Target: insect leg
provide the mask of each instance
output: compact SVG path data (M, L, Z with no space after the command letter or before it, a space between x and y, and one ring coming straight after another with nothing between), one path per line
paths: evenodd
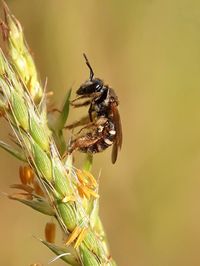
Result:
M72 142L69 148L69 152L71 153L75 150L79 149L88 148L90 146L95 144L100 138L99 136L99 138L95 137L95 138L88 134L82 137L79 137Z
M86 126L80 129L79 134L83 129L88 128L94 128L94 130L82 136L77 137L75 140L73 140L69 148L69 152L72 153L74 150L79 149L86 149L91 146L98 142L102 137L102 131L108 119L104 117L101 117L96 120L96 121L88 123ZM98 127L100 130L101 131L98 131ZM100 128L101 126L102 128L101 130Z
M81 99L88 98L91 96L87 94L84 95L82 95L78 97L71 101L71 103L78 101Z
M91 102L91 100L87 100L87 101L80 103L73 103L72 101L71 105L76 108L89 105Z
M91 104L88 111L89 116L91 123L93 121L92 116L93 109L93 105Z
M108 119L103 117L101 117L99 118L95 121L90 122L80 129L78 133L76 134L79 134L83 131L81 130L88 129L89 129L93 127L94 128L98 128L96 127L102 126L106 123Z
M68 130L75 128L79 126L85 125L90 122L89 118L90 117L86 116L81 119L65 127L65 129L70 129Z

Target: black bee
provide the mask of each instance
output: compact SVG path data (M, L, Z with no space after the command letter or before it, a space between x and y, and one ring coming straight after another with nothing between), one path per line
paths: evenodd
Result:
M73 128L79 126L83 126L79 132L79 136L71 142L69 149L70 153L76 150L87 153L92 153L92 154L100 152L104 150L109 146L113 145L112 156L112 163L115 163L117 158L118 150L122 145L122 133L120 117L117 107L119 103L116 95L113 89L103 83L105 82L98 78L94 78L94 73L90 64L85 54L83 54L87 65L90 71L90 78L80 86L76 93L78 97L70 103L75 107L88 106L89 104L88 116L81 119L80 121L76 122L66 128ZM86 100L82 102L79 101Z

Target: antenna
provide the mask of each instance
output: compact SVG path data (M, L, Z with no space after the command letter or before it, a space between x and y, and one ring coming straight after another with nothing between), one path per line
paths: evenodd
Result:
M86 64L90 70L90 80L91 82L94 76L94 73L92 68L87 57L85 53L83 53L84 59L85 57Z

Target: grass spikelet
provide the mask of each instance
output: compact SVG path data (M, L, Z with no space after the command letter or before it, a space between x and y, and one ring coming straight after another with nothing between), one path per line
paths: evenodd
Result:
M98 180L91 174L92 160L92 156L88 155L84 164L83 169L76 169L73 163L73 159L71 155L64 159L61 158L67 151L62 131L67 119L70 105L70 91L67 96L62 110L57 123L50 128L47 119L47 108L45 100L45 92L43 91L39 81L34 62L24 38L22 27L18 21L10 12L8 8L4 4L5 20L1 27L5 42L6 40L9 57L7 59L1 49L0 52L0 109L13 132L15 137L14 142L19 150L0 141L0 147L2 147L16 158L26 161L26 166L20 167L20 184L15 184L10 187L21 191L8 196L10 199L15 200L26 205L39 212L52 217L59 226L64 236L63 245L60 247L51 243L54 242L54 226L50 223L46 225L46 241L40 241L55 253L58 257L68 264L76 266L83 265L89 266L102 265L110 266L115 264L110 255L103 228L98 211L99 202L98 187Z
M6 4L4 2L4 22L1 23L2 33L7 46L10 59L21 79L30 93L32 97L36 103L40 102L41 98L42 98L43 92L41 85L39 81L34 61L24 37L23 31L20 23L10 11Z

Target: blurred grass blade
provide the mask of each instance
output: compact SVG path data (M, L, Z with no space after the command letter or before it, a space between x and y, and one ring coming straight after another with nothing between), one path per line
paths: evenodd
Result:
M67 94L66 97L63 107L56 122L51 125L51 122L49 125L54 134L54 139L61 156L65 153L67 147L66 146L66 142L63 133L63 129L67 120L69 112L70 104L71 89L70 89Z
M63 107L59 116L56 123L55 128L58 131L63 129L67 120L69 112L70 104L71 89L67 92L66 99L64 103Z
M88 153L87 155L86 153L85 160L83 165L83 169L89 172L91 172L93 160L93 155Z
M0 141L0 147L5 150L16 158L24 162L28 162L27 161L24 155L20 152L16 150L6 143L2 141Z

